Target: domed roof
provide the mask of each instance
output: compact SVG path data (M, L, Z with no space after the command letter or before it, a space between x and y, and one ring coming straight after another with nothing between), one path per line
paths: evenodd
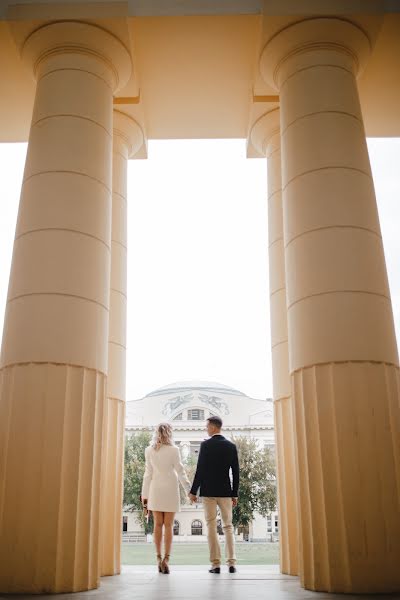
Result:
M149 393L145 397L157 396L167 394L197 390L201 390L209 392L224 393L234 395L244 396L246 395L242 392L233 388L217 382L213 382L197 380L185 381L175 382L157 389Z

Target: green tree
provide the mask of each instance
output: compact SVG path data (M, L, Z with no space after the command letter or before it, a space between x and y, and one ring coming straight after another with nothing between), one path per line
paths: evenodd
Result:
M130 436L126 436L125 440L124 463L124 497L123 502L126 510L131 512L138 511L138 522L142 524L146 533L152 532L152 521L147 522L143 516L142 505L140 499L142 485L145 468L145 449L150 443L152 436L149 431L143 431Z
M276 508L277 500L275 459L273 454L269 448L259 448L256 440L245 437L238 437L232 440L236 445L238 450L240 474L240 483L238 504L233 512L233 525L236 527L241 525L248 526L250 522L254 520L254 513L259 512L261 516L265 517Z

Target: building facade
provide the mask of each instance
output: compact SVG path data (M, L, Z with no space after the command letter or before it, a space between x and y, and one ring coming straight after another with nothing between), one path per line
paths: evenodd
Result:
M275 445L272 398L261 400L250 398L240 391L214 382L190 381L171 384L151 392L141 399L127 402L126 435L131 435L143 431L153 431L157 424L163 421L169 421L173 427L175 444L179 446L183 461L190 455L197 457L201 442L206 438L205 421L209 416L218 415L223 421L223 433L229 440L242 436L256 440L259 447L268 447L275 453ZM176 541L205 541L207 534L204 512L201 501L197 504L181 506L181 511L177 513L174 532ZM257 515L249 530L238 534L240 539L255 541L277 540L279 535L278 514L276 509L267 519ZM134 539L144 533L138 520L137 513L128 511L123 514L125 540Z

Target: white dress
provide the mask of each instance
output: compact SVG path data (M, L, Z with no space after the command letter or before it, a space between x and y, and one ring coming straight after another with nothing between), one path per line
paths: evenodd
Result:
M180 457L180 453L178 447L164 444L157 450L151 446L146 448L145 453L145 470L142 487L142 498L147 498L148 502L148 509L153 511L168 512L180 512L179 480L187 493L189 493L191 484L186 474Z

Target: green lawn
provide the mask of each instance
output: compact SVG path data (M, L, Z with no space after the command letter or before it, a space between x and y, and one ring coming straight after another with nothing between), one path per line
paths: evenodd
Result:
M236 544L236 551L238 564L247 565L272 564L279 564L279 543L250 543L242 542ZM208 564L209 560L208 549L207 543L176 542L173 546L171 556L175 565L197 565ZM126 543L122 545L122 564L139 565L147 565L154 564L155 558L155 552L153 543ZM224 557L224 543L221 546L222 557Z

